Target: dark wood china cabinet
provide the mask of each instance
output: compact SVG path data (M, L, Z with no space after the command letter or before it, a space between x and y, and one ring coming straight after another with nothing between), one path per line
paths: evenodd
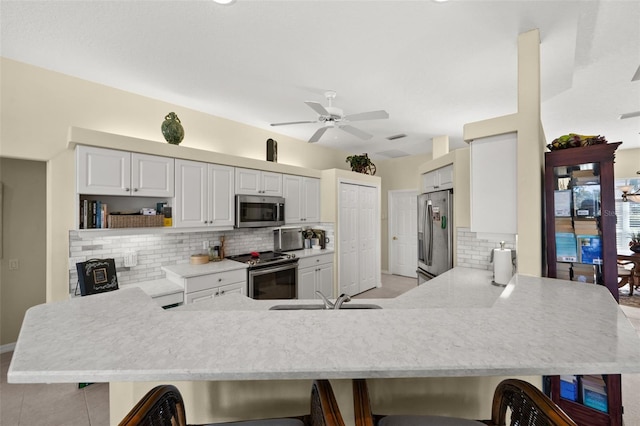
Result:
M615 152L621 142L564 149L545 153L545 200L547 271L548 277L606 286L617 302L618 296L616 253L616 222L614 192L614 164ZM559 406L580 425L605 426L622 426L621 379L620 374L596 375L550 376L546 378L546 391Z

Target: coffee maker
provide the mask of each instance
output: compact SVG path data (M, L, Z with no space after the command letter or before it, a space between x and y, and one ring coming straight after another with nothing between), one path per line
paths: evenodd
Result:
M326 235L326 231L325 230L313 229L313 231L314 235L318 236L319 240L320 248L325 250L327 241Z

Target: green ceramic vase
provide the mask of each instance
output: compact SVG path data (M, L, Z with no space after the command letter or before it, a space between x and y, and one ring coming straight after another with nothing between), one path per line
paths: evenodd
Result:
M166 141L171 144L179 145L184 137L184 130L179 118L174 112L170 112L165 118L164 122L163 122L161 127L162 133Z

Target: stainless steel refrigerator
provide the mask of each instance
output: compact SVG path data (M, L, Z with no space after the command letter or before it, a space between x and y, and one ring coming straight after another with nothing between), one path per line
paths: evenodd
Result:
M417 226L418 232L418 285L439 275L453 267L452 239L453 235L452 229L453 203L452 190L444 190L418 195L418 222Z

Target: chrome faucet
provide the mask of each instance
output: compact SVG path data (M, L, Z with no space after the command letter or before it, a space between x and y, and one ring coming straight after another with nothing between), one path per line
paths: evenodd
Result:
M342 304L350 301L351 299L349 295L343 293L339 296L334 305L334 309L341 309Z
M343 293L337 298L335 303L332 303L321 291L314 292L319 295L322 299L325 307L325 309L340 309L343 303L349 302L351 299L349 295Z

